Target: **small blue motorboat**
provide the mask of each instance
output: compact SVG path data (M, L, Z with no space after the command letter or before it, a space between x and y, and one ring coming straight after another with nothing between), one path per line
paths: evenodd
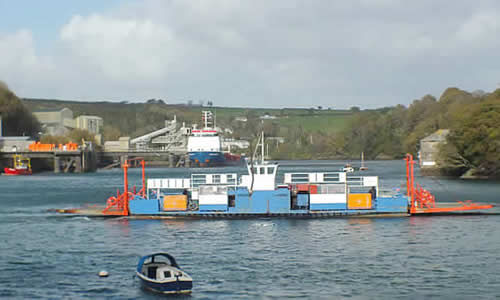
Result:
M149 255L140 258L135 275L141 280L142 287L156 292L168 294L191 293L192 287L192 278L186 273L180 269L174 257L167 253L157 253Z

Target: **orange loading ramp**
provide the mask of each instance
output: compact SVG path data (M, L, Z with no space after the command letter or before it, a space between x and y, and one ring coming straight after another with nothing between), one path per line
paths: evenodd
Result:
M407 186L407 194L411 201L410 210L410 215L429 214L439 214L457 212L461 212L483 210L494 208L494 205L488 204L480 204L474 203L470 200L464 201L465 202L459 201L455 203L447 203L440 204L435 202L435 196L415 182L414 177L414 165L415 163L411 154L407 154L405 160L406 160Z

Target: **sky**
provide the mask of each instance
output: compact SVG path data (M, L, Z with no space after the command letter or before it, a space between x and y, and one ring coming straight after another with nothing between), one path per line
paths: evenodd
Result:
M470 91L478 90L491 91L499 87L500 79L500 0L423 0L419 1L371 0L336 1L332 0L246 0L179 0L109 1L95 0L77 1L55 0L50 1L0 0L0 77L19 97L78 100L83 101L119 101L142 102L150 98L162 99L170 103L211 101L217 106L260 107L290 107L375 108L400 104L407 105L427 94L438 97L447 87L457 87Z

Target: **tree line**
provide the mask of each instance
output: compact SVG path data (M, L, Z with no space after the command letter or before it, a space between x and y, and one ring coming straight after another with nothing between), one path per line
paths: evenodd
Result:
M402 159L406 153L411 153L417 158L420 145L420 140L440 129L449 129L450 133L440 149L438 164L444 174L459 175L471 169L478 175L493 176L500 176L500 89L490 93L478 91L472 93L455 88L447 88L438 100L430 94L414 101L407 107L400 105L369 111L357 111L352 117L345 128L337 132L328 134L320 131L306 133L301 126L288 130L285 144L274 148L273 157L277 159L358 159L363 151L366 159Z
M0 81L0 115L2 118L2 134L5 136L35 136L40 130L40 125L36 118L31 113L29 110L15 94L8 88L6 84Z
M359 159L362 151L367 159L400 159L408 152L417 157L421 139L440 129L449 129L450 133L447 137L446 143L441 146L438 163L445 174L458 175L472 169L477 175L500 176L500 89L487 93L479 91L469 92L455 88L447 88L438 99L430 94L414 101L407 107L400 105L372 110L351 110L349 116L339 130L306 130L305 122L312 122L315 112L303 118L304 122L285 126L277 120L260 120L257 110L247 109L243 112L248 122L237 122L235 118L222 115L218 120L218 124L232 128L236 138L255 139L262 129L269 136L279 136L284 138L284 144L271 143L269 148L272 159ZM25 99L24 103L32 110L40 108L65 107L72 109L75 114L93 114L103 117L105 121L104 136L106 140L112 140L124 135L135 136L151 131L163 126L165 119L172 119L175 114L178 121L185 121L190 124L199 120L199 109L193 109L186 106L167 105L161 102L137 103L126 104L103 102L94 103ZM34 136L40 131L40 125L23 103L5 84L0 83L0 110L3 120L3 133L7 136L23 135ZM279 114L279 119L287 116Z

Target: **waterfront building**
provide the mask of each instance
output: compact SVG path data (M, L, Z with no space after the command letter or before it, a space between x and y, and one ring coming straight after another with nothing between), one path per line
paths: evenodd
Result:
M103 125L103 120L101 117L89 115L82 115L75 118L75 122L76 128L83 129L87 130L89 132L95 136L95 139L98 144L102 143L101 139L102 139L101 133Z
M73 113L70 109L66 108L60 109L44 109L38 110L33 112L33 115L37 118L40 123L45 134L54 135L66 135L70 131L75 128L75 122L73 118Z
M98 144L101 144L101 134L103 126L103 120L101 117L90 115L81 115L75 118L73 116L73 111L65 107L64 108L52 109L43 109L32 112L41 124L44 133L51 135L65 135L75 128L87 130L88 131L95 136L95 139Z
M446 142L446 137L449 133L449 129L440 129L421 140L420 141L419 162L420 168L424 169L437 168L437 161L439 153L439 146Z

